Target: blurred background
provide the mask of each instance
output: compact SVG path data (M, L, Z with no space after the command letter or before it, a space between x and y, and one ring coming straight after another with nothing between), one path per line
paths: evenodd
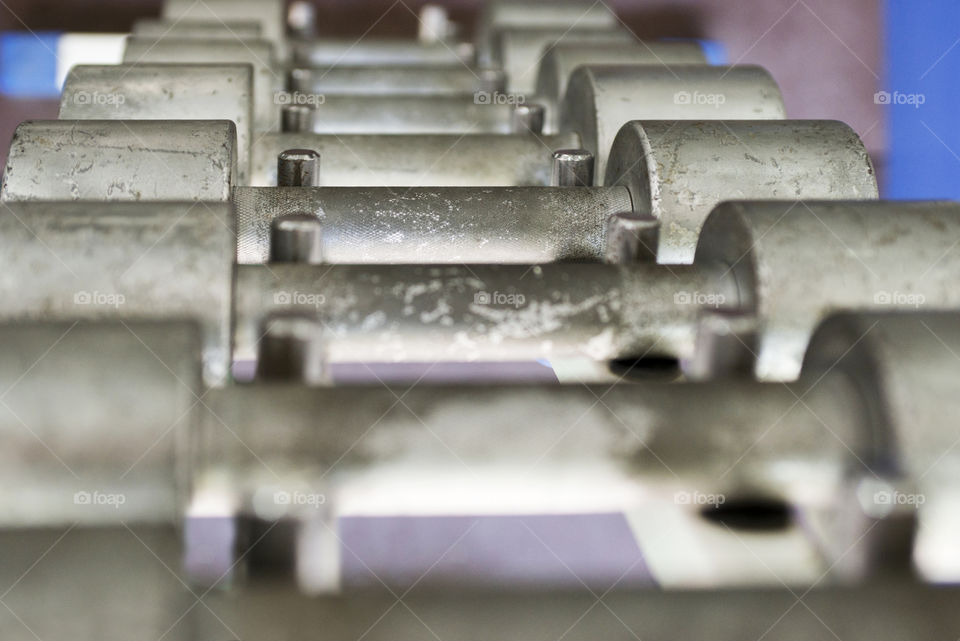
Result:
M953 0L663 0L597 0L606 3L639 38L686 37L709 39L720 43L726 62L760 64L767 67L782 87L790 117L839 119L851 125L863 138L875 161L884 196L896 198L960 198L960 129L954 126L960 104L956 80L960 73L960 4ZM126 32L135 19L159 15L162 0L0 0L0 31L18 31L35 40L57 37L49 32ZM313 0L317 10L319 36L414 36L417 29L417 13L425 0ZM7 77L30 69L21 47L11 47L6 39L0 49L0 156L5 157L12 131L20 120L57 117L56 98L30 97L8 85ZM461 24L465 34L470 34L482 0L433 0L450 8L451 17Z

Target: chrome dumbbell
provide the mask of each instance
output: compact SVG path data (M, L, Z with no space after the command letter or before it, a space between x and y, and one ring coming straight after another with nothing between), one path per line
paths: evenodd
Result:
M959 301L949 286L959 266L949 257L950 229L960 223L955 208L947 204L773 202L722 206L712 213L702 230L694 266L663 266L652 261L650 226L634 234L610 231L618 255L634 255L641 261L627 264L556 263L540 265L325 265L278 263L235 266L236 240L231 209L224 204L9 203L14 216L4 217L2 240L7 267L5 316L7 320L196 318L205 325L207 380L222 383L233 360L255 360L264 329L275 316L299 315L331 337L328 354L332 362L413 362L583 359L605 362L656 356L689 361L716 341L699 335L704 311L727 309L749 320L746 341L756 346L746 354L760 379L795 379L810 331L826 315L837 310L916 309L919 300L929 309L953 309ZM110 298L105 304L85 304L95 291ZM94 254L85 249L90 245L108 248ZM26 279L33 284L26 293L18 285ZM108 304L119 295L123 305Z
M397 185L421 184L498 185L544 184L549 173L549 152L556 149L585 146L598 157L597 168L602 173L613 132L630 119L732 119L783 118L784 112L777 88L766 72L750 67L676 67L667 81L651 67L633 67L629 72L633 89L630 100L616 99L616 105L599 99L600 108L593 113L584 108L571 116L563 134L539 138L529 136L526 119L516 120L518 111L530 112L528 105L463 103L461 98L442 96L425 98L414 96L331 96L317 113L323 113L325 135L305 133L288 134L259 131L246 107L255 91L251 81L236 77L248 73L236 65L216 66L135 65L77 67L68 78L61 103L61 119L165 119L181 117L231 119L238 124L241 184L275 185L276 155L289 148L314 149L327 159L323 184L354 185L358 184ZM678 103L677 96L688 90L724 92L725 102L721 107ZM406 131L411 117L424 121L428 131L449 133L441 136L366 137L372 131L396 134ZM218 74L233 78L230 87L215 89L216 102L206 98L212 91L189 92L184 89ZM527 132L515 140L491 135L472 137L483 132L492 133ZM444 156L464 156L464 162L436 162ZM412 101L427 101L414 109ZM477 173L475 167L495 169ZM595 141L598 132L607 138ZM658 91L642 90L657 85ZM223 81L204 86L218 87Z
M236 200L239 263L264 263L270 254L269 231L274 220L295 213L312 214L325 229L324 256L331 262L405 262L409 263L508 262L540 263L561 260L600 260L604 257L603 227L611 216L631 211L656 218L662 228L655 252L662 263L691 263L702 223L714 205L729 199L871 199L877 196L875 177L869 158L856 134L843 124L826 121L709 121L628 123L615 141L605 187L588 188L364 187L333 187L313 189L232 188L230 123L126 121L38 121L20 125L15 135L0 197L5 201L34 200ZM556 169L555 184L588 184L592 156L542 152ZM309 161L309 179L281 183L307 185L323 183L316 166L323 166L323 153ZM299 165L298 156L288 154L274 164L287 169ZM52 158L46 151L52 140L60 151ZM210 138L197 137L196 130L211 130ZM495 157L482 167L498 167ZM180 155L192 161L187 166L179 162Z

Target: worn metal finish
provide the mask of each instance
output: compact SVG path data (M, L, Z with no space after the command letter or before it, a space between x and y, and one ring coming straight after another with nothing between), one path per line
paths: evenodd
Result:
M246 185L252 122L253 71L249 65L181 65L137 64L131 65L76 66L68 74L61 97L59 118L63 120L229 120L235 123L237 132L238 181Z
M654 216L662 222L657 261L669 264L689 263L693 261L703 222L718 203L728 200L760 199L799 200L876 199L879 195L873 166L860 138L845 124L833 121L649 121L628 123L618 133L610 152L604 184L628 186L636 211Z
M265 40L236 40L228 41L213 39L181 38L165 38L159 41L150 38L130 37L127 41L123 63L133 65L163 63L200 64L243 63L253 67L253 127L256 132L275 131L279 130L279 94L284 84L283 75L274 68L276 64L273 44Z
M240 265L238 269L235 349L238 360L254 360L259 329L265 318L280 313L293 312L314 315L329 334L330 362L410 362L536 360L568 357L607 360L630 357L687 355L692 350L699 305L676 301L677 291L710 293L735 306L738 295L730 278L717 280L716 272L696 267L671 268L668 274L661 266L640 264L629 268L599 264L556 263L541 265L319 265Z
M673 65L669 67L653 66L595 66L578 68L572 74L560 111L560 129L579 131L583 140L583 147L597 155L596 180L601 182L606 173L607 156L620 127L631 120L756 120L785 118L785 111L780 92L775 82L764 69L753 66L715 67L700 65Z
M234 192L237 214L237 261L243 265L267 262L271 221L288 213L305 212L316 216L323 228L323 259L333 263L540 263L564 260L599 260L603 254L603 223L610 214L631 209L626 188L571 189L529 188L321 188L312 189L294 188L240 188Z
M196 320L203 329L205 378L208 383L223 383L229 372L235 243L233 209L224 203L179 203L8 202L0 219L0 251L4 264L0 278L0 298L5 301L1 314L4 321L39 321L65 319L103 320Z
M277 186L296 187L312 187L321 185L320 178L321 157L316 151L307 149L288 149L279 153L277 159Z
M952 285L960 275L960 261L952 249L960 231L960 208L950 203L815 202L724 203L706 219L695 260L720 261L736 278L746 308L762 320L755 374L766 380L790 380L796 377L813 327L828 315L842 310L898 310L907 311L956 309L960 302L960 292Z
M230 199L237 174L236 127L232 121L194 120L159 121L139 120L124 121L61 120L57 121L28 121L20 124L14 133L0 189L0 201L42 200L225 201Z
M654 355L685 359L692 357L700 309L726 307L757 315L759 342L756 376L765 380L794 380L810 333L822 317L841 309L956 309L960 299L948 286L960 269L948 256L953 226L960 225L956 207L946 204L885 204L864 202L723 204L706 221L698 249L697 267L664 267L651 264L439 265L241 266L235 301L230 280L234 251L230 209L167 205L17 204L16 215L6 220L7 289L14 301L6 310L7 318L169 318L179 313L206 321L208 375L216 379L230 331L229 306L233 299L237 317L236 345L241 359L254 359L258 330L266 317L290 311L315 315L336 336L330 347L334 360L376 361L501 360L573 357L609 360ZM428 234L415 234L425 209L449 216L449 197L464 202L471 190L368 191L370 219L360 216L356 189L240 190L239 261L268 259L270 222L279 215L300 212L323 214L323 260L377 263L405 261L423 251L422 260L440 261L425 239L446 246L445 260L470 261L483 239L486 259L500 246L505 261L526 251L543 259L605 257L608 248L604 220L623 208L624 192L582 189L570 194L585 199L582 231L543 245L544 229L519 234L502 246L504 223L488 213L476 216L484 225L466 220L444 237L435 234L446 223L427 220ZM561 190L503 190L508 202L474 189L473 197L490 198L490 209L512 219L507 202L525 212L552 212L550 203L535 205L542 198L564 198ZM85 292L123 298L124 304L77 304L74 297ZM14 296L23 277L21 270L37 284L28 295ZM78 242L111 248L91 256L77 251ZM173 249L188 238L196 254ZM796 278L798 260L809 266L799 270L815 279ZM450 244L463 243L461 254L451 259ZM264 204L284 192L288 203ZM798 236L813 241L796 248ZM82 235L76 230L98 221Z
M588 187L594 184L594 168L595 160L593 154L583 149L563 149L553 152L553 170L551 180L551 185L559 187Z
M256 139L252 152L250 185L259 186L276 186L276 156L283 150L296 147L304 147L316 150L324 160L321 169L321 184L328 186L544 186L550 184L553 149L579 147L579 136L572 134L545 136L509 136L489 134L448 134L426 135L405 134L383 135L348 134L268 134Z
M648 262L655 262L657 248L659 241L660 224L656 219L649 215L632 212L616 212L605 220L604 232L605 242L604 260L609 263L626 264L643 261Z
M609 360L651 355L688 359L694 352L695 319L702 308L733 308L757 315L759 339L755 374L762 380L794 380L812 328L830 313L845 309L956 309L960 299L949 287L959 268L947 255L959 218L956 206L839 202L721 205L708 219L701 236L695 268L637 263L620 267L611 265L426 266L291 268L282 272L250 266L240 269L238 289L238 347L247 359L262 314L287 309L315 313L335 332L331 350L335 358L373 361L502 360L510 353L525 358L557 358L567 355ZM922 252L912 249L918 238L925 244ZM797 250L799 237L812 239Z

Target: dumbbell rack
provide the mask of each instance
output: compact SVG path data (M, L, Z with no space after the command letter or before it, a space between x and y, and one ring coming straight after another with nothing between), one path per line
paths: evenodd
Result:
M880 202L872 163L856 133L841 122L788 120L776 82L759 66L709 66L695 42L639 42L602 3L490 2L473 41L460 40L441 8L425 7L419 41L321 40L286 32L284 3L272 0L167 0L162 18L135 24L120 65L77 65L66 78L58 120L24 122L13 137L1 191L0 428L9 453L0 474L0 524L16 579L0 630L3 639L280 639L309 638L589 638L597 636L762 638L779 626L798 636L925 638L960 629L950 584L960 579L955 512L960 503L960 363L958 205ZM578 515L619 514L641 551L647 583L532 592L520 585L481 591L465 575L455 590L407 590L377 579L372 593L344 582L344 519ZM34 567L50 553L60 573L96 588L96 602ZM799 603L810 617L789 616Z

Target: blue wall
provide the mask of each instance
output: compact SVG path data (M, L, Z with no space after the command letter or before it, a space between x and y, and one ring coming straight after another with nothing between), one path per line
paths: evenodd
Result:
M960 199L960 0L886 0L885 15L887 36L885 92L891 99L885 110L888 116L889 150L887 162L885 198L935 198Z

